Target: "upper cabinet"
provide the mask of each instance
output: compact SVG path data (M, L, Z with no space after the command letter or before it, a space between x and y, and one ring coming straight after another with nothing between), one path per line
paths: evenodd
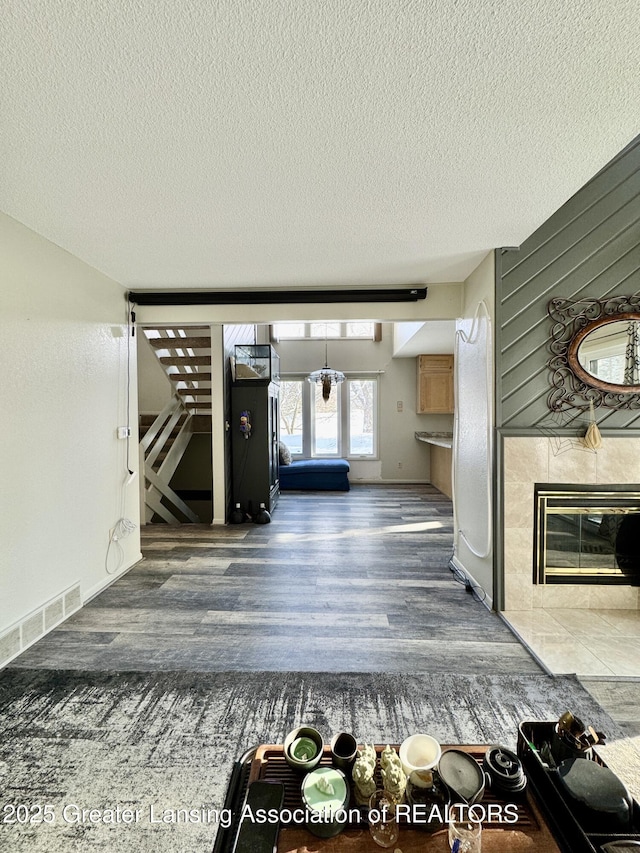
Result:
M418 414L426 413L431 414L454 413L453 355L419 355L417 359L417 406L416 410Z

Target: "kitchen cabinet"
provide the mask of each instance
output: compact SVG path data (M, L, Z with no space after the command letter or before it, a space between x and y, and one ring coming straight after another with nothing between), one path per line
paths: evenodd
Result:
M452 498L452 452L453 434L442 432L415 432L415 438L419 441L427 444L430 448L430 482L447 497Z
M418 414L437 414L454 412L454 378L453 374L454 360L453 355L418 355L417 360L417 403L416 410Z

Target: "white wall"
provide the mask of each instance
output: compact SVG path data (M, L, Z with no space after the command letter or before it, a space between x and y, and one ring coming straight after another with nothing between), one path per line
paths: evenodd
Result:
M492 340L495 299L495 267L493 251L487 256L466 281L463 315L457 322L455 364L457 393L454 438L454 488L455 562L483 588L487 595L487 604L493 601L493 561L491 492L488 487L492 481L493 380L492 371Z
M0 339L3 350L2 444L0 458L3 484L0 505L0 633L69 586L80 581L83 600L114 580L105 567L110 530L122 516L139 525L137 477L127 486L126 442L116 438L116 427L127 424L127 305L123 287L7 216L0 214L0 273L2 300ZM130 417L133 428L129 464L137 470L137 427L135 345L131 345ZM120 573L140 558L139 530L121 541L124 552ZM118 565L112 550L109 567Z
M144 333L141 328L136 331L138 367L138 405L140 414L159 414L170 400L173 394L172 384Z
M328 342L328 365L343 371L381 371L379 390L379 459L375 461L351 460L350 480L409 482L429 482L429 446L416 440L413 434L417 431L451 431L452 419L449 415L416 415L416 358L393 358L393 323L383 323L381 342L346 340ZM323 366L325 354L324 340L312 341L280 341L276 347L281 357L281 372L286 373L308 373ZM398 401L402 402L402 412L398 412Z

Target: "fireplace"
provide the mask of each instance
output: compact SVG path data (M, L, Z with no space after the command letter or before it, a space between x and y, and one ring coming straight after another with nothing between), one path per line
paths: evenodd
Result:
M545 484L537 483L535 487L534 568L534 584L620 584L640 586L640 483L637 490L630 490L629 484L600 486L589 485Z

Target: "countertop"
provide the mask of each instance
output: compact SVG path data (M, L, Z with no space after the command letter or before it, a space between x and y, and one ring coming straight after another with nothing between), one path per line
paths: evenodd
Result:
M453 435L454 434L446 432L415 432L414 434L416 439L420 441L441 447L452 449Z

